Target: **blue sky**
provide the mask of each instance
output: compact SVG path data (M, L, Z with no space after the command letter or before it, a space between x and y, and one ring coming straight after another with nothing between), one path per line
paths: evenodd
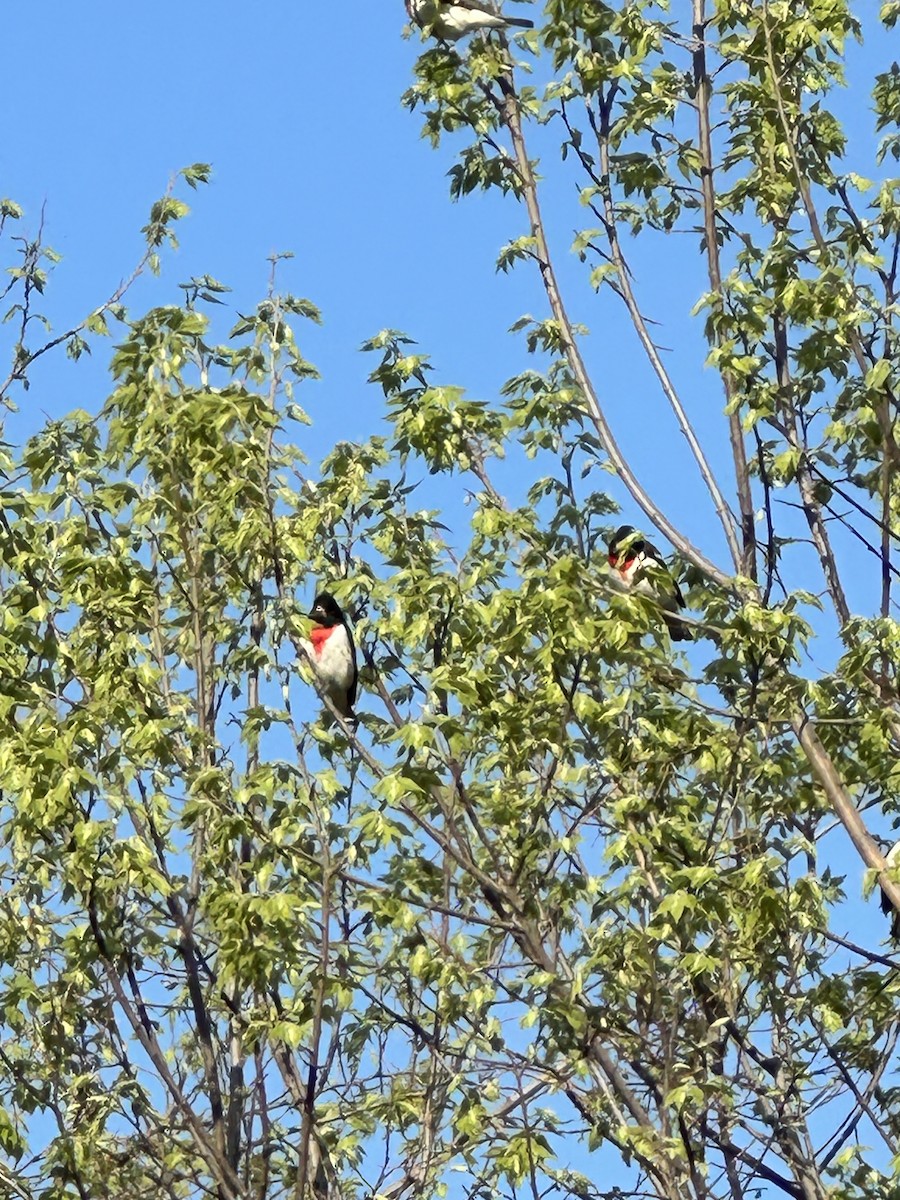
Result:
M511 219L517 232L520 221L509 204L448 205L443 166L418 139L418 121L401 109L400 96L409 81L417 43L402 40L403 5L351 0L338 28L331 3L273 4L249 20L245 4L190 3L160 20L147 8L100 1L84 8L38 3L5 14L8 44L30 48L31 54L11 55L6 95L21 97L16 137L7 137L0 151L0 190L25 206L31 232L45 202L47 239L65 258L55 274L49 305L56 325L99 304L136 260L149 205L176 169L199 159L214 164L214 186L189 197L195 212L179 231L183 249L166 263L163 284L135 289L132 306L180 297L173 284L206 271L233 287L232 303L247 309L264 293L271 252L292 250L296 257L280 276L285 284L323 309L324 330L307 329L306 354L321 368L325 382L305 397L317 420L312 452L325 453L337 432L362 434L374 427L379 395L362 387L369 367L356 348L385 325L412 330L474 389L493 389L513 368L515 347L502 333L520 311L519 284L495 278L491 264ZM78 403L94 409L103 394L83 395L85 371L56 364L39 405L56 416ZM492 322L471 321L475 299L496 309ZM40 416L32 409L10 430L32 431Z

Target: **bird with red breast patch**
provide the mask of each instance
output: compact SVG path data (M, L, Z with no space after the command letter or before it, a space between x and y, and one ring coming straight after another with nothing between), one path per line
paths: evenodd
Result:
M407 13L413 22L439 39L447 41L456 40L470 33L486 30L505 29L512 27L523 28L533 28L533 22L526 18L517 18L504 16L484 0L406 0Z
M624 524L616 531L608 545L608 561L616 579L625 589L637 591L654 599L661 606L663 619L673 641L691 640L692 636L689 630L675 614L684 604L682 593L659 551L632 526Z
M304 647L314 671L321 691L327 695L339 713L346 718L354 718L353 706L356 698L358 675L355 642L346 617L331 592L323 591L318 594L308 615L314 623L308 641L304 638Z

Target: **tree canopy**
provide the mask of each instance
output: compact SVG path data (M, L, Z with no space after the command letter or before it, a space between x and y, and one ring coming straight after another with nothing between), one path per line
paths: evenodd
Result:
M260 303L239 299L230 335L216 333L225 285L204 275L146 313L128 308L130 281L160 268L207 165L193 164L151 209L138 271L84 320L57 334L40 322L50 248L16 232L24 215L11 199L0 204L0 244L7 258L4 404L20 399L41 356L110 351L110 395L2 451L0 689L0 1188L22 1200L480 1197L895 1198L900 1117L896 957L877 907L857 903L876 885L900 914L900 888L883 857L898 808L898 469L897 273L900 250L900 73L893 63L870 79L871 110L845 88L846 44L893 28L900 6L889 0L866 28L844 0L693 2L674 13L648 0L551 0L509 8L536 21L534 30L478 34L447 46L425 31L405 101L433 143L452 146L451 197L498 189L518 203L497 267L539 279L546 308L518 322L522 367L490 401L438 376L412 330L376 332L364 348L384 406L366 441L341 441L320 465L303 458L305 323L320 320L314 303L284 291L278 255ZM576 180L585 223L573 240L597 304L622 304L656 384L639 401L652 421L672 411L708 492L710 545L697 546L666 515L616 439L615 409L569 310L552 248L570 232L544 226L541 188L554 179ZM707 367L719 376L731 462L709 457L668 366L651 287L641 291L629 257L647 245L661 275L689 263ZM361 665L357 724L315 692L302 646L314 584L327 585L353 620ZM617 588L607 566L607 539L625 518L673 550L694 641L674 649L654 597ZM844 132L849 102L879 140L875 154ZM602 473L615 475L631 497L622 517Z

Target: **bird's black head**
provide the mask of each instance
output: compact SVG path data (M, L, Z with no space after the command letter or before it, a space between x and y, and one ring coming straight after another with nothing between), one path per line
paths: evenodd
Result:
M307 616L322 626L330 627L343 622L343 613L332 594L324 590L316 596L313 607Z
M608 558L611 566L617 566L621 551L625 551L626 558L632 558L643 549L643 540L638 537L635 528L629 525L622 525L614 534L608 545Z

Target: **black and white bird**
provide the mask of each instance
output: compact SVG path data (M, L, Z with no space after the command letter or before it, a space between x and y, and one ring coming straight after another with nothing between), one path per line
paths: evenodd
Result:
M893 906L883 889L880 889L880 905L883 913L891 918L890 933L893 940L900 940L900 914ZM885 854L886 865L889 869L897 867L900 862L900 841L896 841Z
M657 548L630 525L623 525L615 533L608 546L608 561L615 577L624 588L637 591L654 599L662 609L663 619L674 641L691 640L691 632L676 615L678 609L684 606L684 600L678 585Z
M308 615L314 623L308 641L304 638L303 645L314 671L320 688L328 697L343 717L354 717L353 708L356 697L358 674L355 643L345 615L331 593L324 591L318 594Z
M505 17L484 0L406 0L406 9L411 20L421 28L430 31L433 36L443 40L455 40L474 32L511 28L533 28L533 22L525 18Z

